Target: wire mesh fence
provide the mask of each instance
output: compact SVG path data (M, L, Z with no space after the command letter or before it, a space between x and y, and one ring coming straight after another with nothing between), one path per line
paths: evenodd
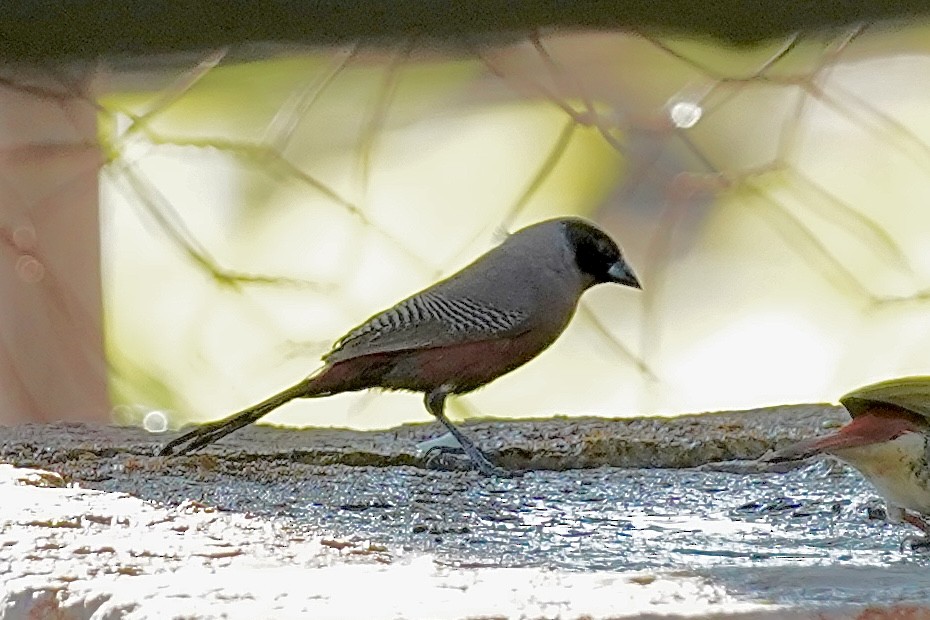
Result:
M459 413L501 416L673 413L834 398L851 386L896 374L926 372L929 219L924 208L930 164L930 131L923 112L930 93L930 59L925 26L878 30L860 25L839 34L791 37L747 48L621 32L542 34L504 44L439 50L413 41L373 47L226 49L144 63L8 71L1 82L4 93L56 108L65 127L97 119L95 139L65 137L96 153L81 174L99 173L107 365L83 353L67 363L106 369L120 421L138 423L151 409L168 410L171 424L219 416L257 400L308 374L335 338L373 313L466 263L508 232L538 219L572 212L597 220L614 235L643 279L644 293L592 290L566 336L538 360L485 390L459 400ZM374 427L424 419L415 396L349 394L325 402L297 403L274 415L276 422ZM2 223L2 242L22 281L32 279L55 299L70 300L81 286L56 273L37 245L23 246L39 199ZM71 172L53 185L56 195L69 198ZM69 114L76 101L89 111L78 121ZM57 321L79 320L67 311Z

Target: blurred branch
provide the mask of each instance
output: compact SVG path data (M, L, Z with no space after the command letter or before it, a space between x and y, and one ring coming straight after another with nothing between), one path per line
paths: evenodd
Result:
M729 43L746 44L808 32L890 20L902 22L930 17L930 0L781 0L773 3L754 0L720 0L716 2L619 0L479 0L451 2L444 0L256 0L248 3L223 0L9 0L0 5L0 60L33 61L150 55L168 52L200 51L224 46L273 42L325 45L359 41L394 43L399 39L431 40L438 43L461 42L529 34L541 29L612 29L715 38Z

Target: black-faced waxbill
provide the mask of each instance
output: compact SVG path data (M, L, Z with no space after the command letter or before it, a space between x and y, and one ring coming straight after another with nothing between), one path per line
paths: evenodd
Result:
M599 283L615 283L640 289L639 282L614 241L594 224L579 218L567 217L538 222L509 235L504 241L456 273L377 314L343 336L323 358L324 365L307 378L260 403L223 419L200 426L169 442L161 451L162 455L183 454L205 446L253 422L292 399L319 397L370 388L424 392L426 409L451 432L475 466L486 475L504 473L489 462L479 449L450 422L443 412L446 396L470 392L525 364L549 347L567 327L585 290Z

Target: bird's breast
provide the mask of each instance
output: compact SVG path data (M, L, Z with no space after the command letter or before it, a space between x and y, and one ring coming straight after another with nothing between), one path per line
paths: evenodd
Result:
M930 465L928 465L928 447L930 447L930 437L921 432L907 432L892 440L831 451L835 456L856 468L868 479L888 503L924 514L930 514Z

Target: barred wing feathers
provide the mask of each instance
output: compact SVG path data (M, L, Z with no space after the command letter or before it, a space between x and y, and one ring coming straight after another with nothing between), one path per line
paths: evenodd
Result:
M335 363L355 357L406 350L429 348L504 338L513 338L529 329L527 313L519 310L502 310L485 302L466 297L448 297L439 292L427 291L409 298L371 318L342 337L323 358L327 363Z

